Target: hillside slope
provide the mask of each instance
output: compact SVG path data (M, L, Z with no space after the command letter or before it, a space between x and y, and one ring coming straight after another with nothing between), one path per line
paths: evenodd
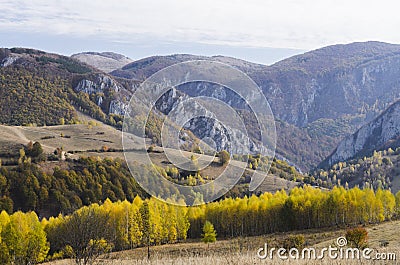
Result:
M127 101L130 97L133 82L124 82L120 83L110 76L88 65L71 58L55 54L46 53L42 51L20 48L0 49L0 106L0 123L10 125L50 125L74 123L78 121L75 108L99 120L116 126L124 112L121 102Z
M379 116L375 119L362 127L352 135L345 138L337 147L334 152L321 163L320 167L330 166L338 162L342 162L354 158L358 158L371 155L376 150L381 150L389 148L396 148L400 146L400 101L398 101L392 105Z
M108 73L120 68L132 62L133 60L123 55L111 52L85 52L81 53L73 54L71 57L105 72Z
M392 193L397 193L400 189L400 148L394 149L390 148L383 151L374 151L371 156L367 156L357 159L353 159L346 162L339 162L326 169L327 170L321 169L314 171L310 180L313 185L321 185L329 188L336 185L351 188L357 186L361 188L386 189L390 189Z

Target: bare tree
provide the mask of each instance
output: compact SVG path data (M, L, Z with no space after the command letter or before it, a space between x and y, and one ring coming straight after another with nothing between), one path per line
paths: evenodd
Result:
M85 207L68 217L62 228L63 238L63 242L69 253L75 260L76 264L81 265L91 265L102 255L112 250L115 231L109 226L110 217L109 213L103 213L91 207Z

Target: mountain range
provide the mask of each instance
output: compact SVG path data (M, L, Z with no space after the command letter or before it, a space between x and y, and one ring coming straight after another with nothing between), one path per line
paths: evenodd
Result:
M400 96L400 45L377 42L363 42L343 45L333 45L291 57L269 66L249 62L233 58L221 56L210 57L181 54L166 56L154 56L135 61L118 54L86 52L68 57L25 48L0 49L0 88L1 98L0 123L12 125L45 124L50 125L62 122L73 123L76 119L76 111L81 111L95 118L117 127L121 126L123 115L130 97L143 80L164 67L177 63L193 60L212 60L225 63L239 69L250 76L261 89L268 100L276 119L277 135L277 155L303 171L308 171L314 168L323 160L333 163L338 160L353 158L359 150L365 151L387 146L387 141L397 146L394 133L387 139L384 133L379 134L377 129L363 130L363 139L384 139L376 142L365 141L365 146L355 152L354 145L342 143L337 146L344 138L350 144L351 134L366 127L377 128L374 124L378 122L383 129L392 119L378 119L386 115ZM188 85L177 88L183 95L208 94L207 89L194 92L196 85ZM220 98L226 102L234 100L229 93L225 93L225 98ZM200 133L193 127L193 135ZM49 105L50 101L58 104Z
M173 64L191 60L212 60L226 63L243 71L251 77L263 91L270 104L277 121L277 130L278 140L277 153L286 158L303 170L308 170L326 157L336 146L340 140L377 116L400 97L400 45L396 45L377 42L365 42L345 45L336 45L326 47L289 58L270 66L256 64L232 58L220 56L206 57L183 54L166 56L157 56L146 58L129 64L110 73L115 76L138 80L142 80L163 68ZM194 91L183 87L184 92ZM225 103L233 98L226 98Z

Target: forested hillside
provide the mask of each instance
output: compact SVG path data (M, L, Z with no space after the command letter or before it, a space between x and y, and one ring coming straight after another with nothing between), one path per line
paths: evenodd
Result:
M108 198L113 201L126 199L132 201L136 194L146 198L146 193L142 190L130 174L129 169L123 165L123 160L118 160L106 159L102 160L95 158L81 158L76 161L59 164L65 169L55 166L53 172L45 173L41 166L31 162L31 158L24 155L20 157L19 165L15 167L0 167L0 208L9 212L20 210L25 211L35 211L41 216L47 216L56 215L60 213L69 213L85 205L98 202L102 202Z
M66 80L56 76L54 81L49 80L45 73L40 74L36 71L28 71L24 69L17 69L8 67L0 69L0 94L2 109L0 113L0 120L2 124L17 125L51 125L60 124L62 119L68 123L72 123L77 122L77 118L75 109L70 103L70 98L68 84Z
M394 149L390 148L383 151L374 151L372 156L366 156L342 162L336 163L326 170L320 169L312 173L310 181L316 185L321 185L326 187L341 186L348 188L349 187L359 186L361 188L384 189L390 189L394 194L400 190L400 148Z
M36 126L78 123L76 109L77 109L99 120L115 126L121 118L116 115L107 115L117 113L109 112L110 105L115 95L111 93L112 88L107 87L102 91L95 91L99 94L90 96L90 94L75 88L81 80L97 81L100 77L106 75L97 70L74 59L63 56L30 49L18 48L7 49L3 48L0 52L0 106L0 123L10 125L38 125ZM97 84L93 81L92 87ZM103 78L98 82L102 82Z

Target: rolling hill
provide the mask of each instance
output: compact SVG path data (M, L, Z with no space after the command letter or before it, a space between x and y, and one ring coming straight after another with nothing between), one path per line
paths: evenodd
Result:
M134 61L123 55L111 52L84 52L82 53L73 54L71 57L89 65L90 65L107 73L111 72L124 66Z
M1 48L0 53L0 106L0 123L8 125L45 125L72 124L78 122L76 109L97 119L115 126L121 119L120 115L124 113L120 103L126 101L130 96L132 82L118 82L112 77L99 70L72 58L55 54L46 53L42 51L22 48Z

